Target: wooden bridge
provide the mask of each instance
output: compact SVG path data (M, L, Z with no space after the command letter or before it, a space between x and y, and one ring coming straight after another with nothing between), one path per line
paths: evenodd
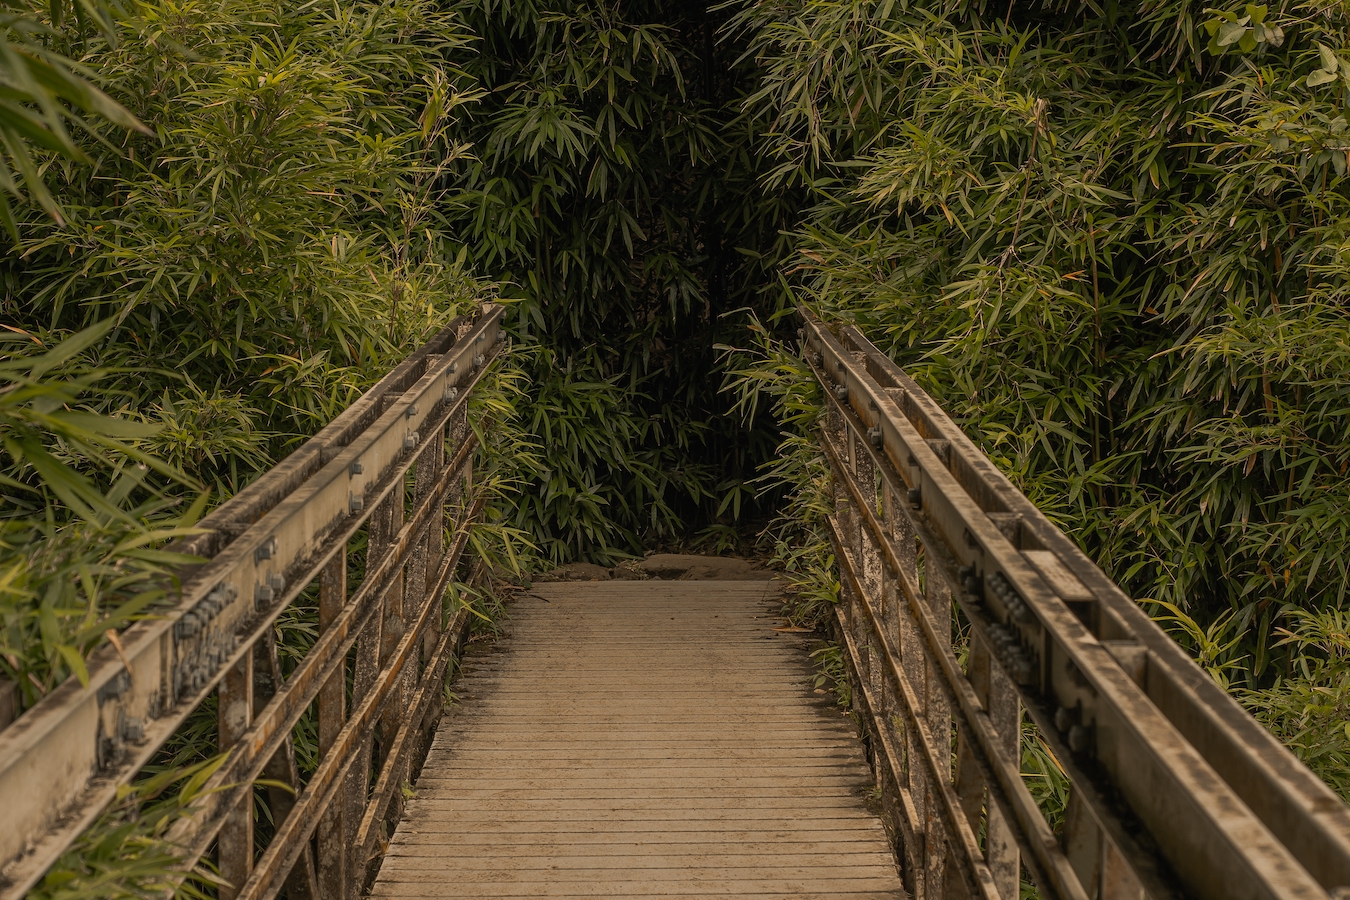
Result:
M504 344L498 308L485 306L476 318L453 323L291 457L203 521L206 532L187 549L208 561L183 574L181 601L162 618L137 624L90 660L87 687L72 679L0 732L0 900L20 899L195 710L214 699L221 758L198 801L169 834L185 870L206 856L218 865L226 900L554 896L883 897L1020 900L1026 890L1061 900L1346 900L1350 895L1350 809L1227 696L992 466L926 394L852 328L830 329L804 312L801 351L826 391L820 444L832 467L835 507L830 520L841 588L834 633L848 666L855 716L847 719L811 690L800 638L776 629L772 583L638 582L538 585L513 607L509 635L490 655L464 654L470 613L454 596L479 573L466 548L481 503L473 473L475 438L465 402ZM1033 731L1062 764L1072 788L1062 829L1053 832L1020 776L1023 731ZM290 674L280 668L274 638L276 617L300 601L317 607L318 640ZM320 759L311 773L297 765L292 733L308 712L316 719ZM256 802L266 802L274 822L255 829Z
M444 721L385 858L372 894L383 898L514 897L779 896L893 898L903 897L893 854L878 817L864 807L864 793L873 784L850 720L827 698L814 693L800 635L775 631L782 599L769 581L619 581L539 585L511 611L511 635L486 658L471 659L457 690L462 708Z

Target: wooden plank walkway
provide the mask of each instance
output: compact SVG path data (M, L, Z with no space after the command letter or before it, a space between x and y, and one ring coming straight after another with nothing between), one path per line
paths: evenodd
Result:
M412 798L388 849L372 895L381 898L660 897L839 897L895 900L905 895L880 821L865 808L863 795L872 782L852 727L831 701L812 692L810 666L799 637L774 632L778 603L768 582L625 581L541 584L512 606L509 633L489 655L472 658L455 689L463 707L443 720Z

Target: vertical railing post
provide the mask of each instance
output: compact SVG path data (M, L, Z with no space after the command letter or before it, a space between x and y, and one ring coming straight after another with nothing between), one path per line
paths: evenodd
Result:
M253 791L245 790L235 807L227 815L218 836L218 863L221 877L225 883L219 887L220 900L233 900L251 872L253 864ZM253 656L251 652L245 654L239 663L227 672L218 689L218 748L223 753L235 745L251 724L253 711L253 691L254 677Z
M355 845L368 797L374 737L369 731L364 734L349 771L344 789L343 830L345 835L346 873L342 887L344 900L352 900L360 895L366 864L364 848ZM380 669L380 653L384 617L376 613L358 638L352 689L351 708L356 709L374 686ZM377 564L387 546L386 529L381 520L388 518L378 506L368 520L365 568L368 572ZM382 598L377 594L366 601L379 605Z
M417 609L440 598L429 598L428 592L439 568L444 544L444 498L438 498L443 513L431 521L413 553L409 571L409 595L414 598ZM429 436L432 445L426 448L417 466L415 488L415 506L419 507L430 495L444 468L445 462L445 442L443 433ZM441 629L440 615L438 610L429 620L427 631L422 640L421 655L423 663L428 662L439 640Z
M404 613L404 586L403 567L399 566L391 575L387 584L382 591L383 624L380 645L379 662L381 669L393 653L404 633L406 619ZM405 519L405 507L404 486L397 484L387 499L380 504L371 519L370 532L370 560L380 560L387 554ZM387 751L397 727L403 705L401 696L395 696L386 706L386 712L381 718L378 732L382 747L382 753ZM396 695L403 694L401 684L394 690Z
M1020 853L1011 823L1010 811L991 798L988 802L986 829L986 859L1000 895L1007 900L1017 900L1020 896L1021 868ZM1020 759L1021 735L1021 702L1012 681L998 665L992 665L990 671L988 697L984 699L1003 751L1014 759Z
M320 897L324 900L344 900L350 895L347 886L350 880L344 832L345 799L340 792L323 812L317 827L318 875ZM346 666L345 660L320 691L318 698L318 739L320 760L326 758L345 722ZM322 570L320 577L319 608L319 629L321 634L331 626L346 604L347 586L346 547Z
M966 895L966 882L959 866L955 865L951 844L956 836L950 835L935 802L929 806L928 877L929 896L946 900L958 900ZM924 656L926 722L936 750L940 752L951 746L952 723L949 702L937 661L930 653ZM935 636L945 650L951 647L952 593L936 559L929 559L926 567L925 600L929 608ZM945 772L938 776L951 779L951 766L949 762ZM943 789L941 785L932 785L933 792Z

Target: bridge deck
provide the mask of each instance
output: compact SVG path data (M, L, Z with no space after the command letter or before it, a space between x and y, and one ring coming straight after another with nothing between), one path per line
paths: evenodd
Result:
M903 898L903 893L883 828L863 803L871 779L849 720L810 688L808 662L796 636L776 633L774 589L766 582L642 581L544 584L513 606L510 633L490 655L472 658L456 690L463 708L444 720L372 892L379 898L506 897L649 897L654 896Z

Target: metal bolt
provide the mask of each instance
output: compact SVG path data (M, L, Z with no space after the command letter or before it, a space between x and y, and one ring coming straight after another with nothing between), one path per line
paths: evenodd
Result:
M364 473L364 467L361 461L357 460L350 463L349 471L351 475L359 475Z
M264 584L257 586L255 596L258 603L270 603L273 598L273 589L269 586Z
M907 495L908 502L911 506L917 508L921 506L922 498L921 487L908 488Z
M1082 753L1088 748L1089 740L1089 731L1084 725L1074 725L1069 729L1067 740L1071 750L1076 753Z
M260 562L271 558L275 552L277 544L276 539L272 536L255 550L255 562Z
M447 402L452 402L457 398L459 391L457 387L452 385L446 388L444 394L444 400Z
M354 494L349 497L349 510L353 513L360 512L364 507L364 502L363 497Z
M403 450L410 450L415 449L420 439L419 433L416 431L412 431L405 435L403 442Z
M1061 732L1067 731L1070 727L1072 723L1072 712L1068 709L1064 707L1060 707L1055 711L1054 724L1057 730Z
M883 434L880 426L875 426L868 430L868 438L873 448L880 449L883 445Z
M839 384L834 386L834 394L837 400L841 401L846 401L848 397L848 388L846 384Z
M447 370L449 374L455 374L458 369L457 362L452 362Z
M142 720L136 717L127 717L123 724L123 733L126 740L134 743L138 743L144 738L144 728Z
M981 585L980 579L973 572L964 577L961 581L966 592L970 594L979 594Z
M505 343L507 337L504 331L499 330L496 335L495 343Z
M485 359L483 355L479 354L474 357L473 362L473 366L476 370L482 367Z
M269 583L273 590L279 593L285 588L286 580L280 573L273 573L269 579Z
M409 406L406 411L405 415L407 418L411 418L415 416L418 412L418 408L415 404Z

